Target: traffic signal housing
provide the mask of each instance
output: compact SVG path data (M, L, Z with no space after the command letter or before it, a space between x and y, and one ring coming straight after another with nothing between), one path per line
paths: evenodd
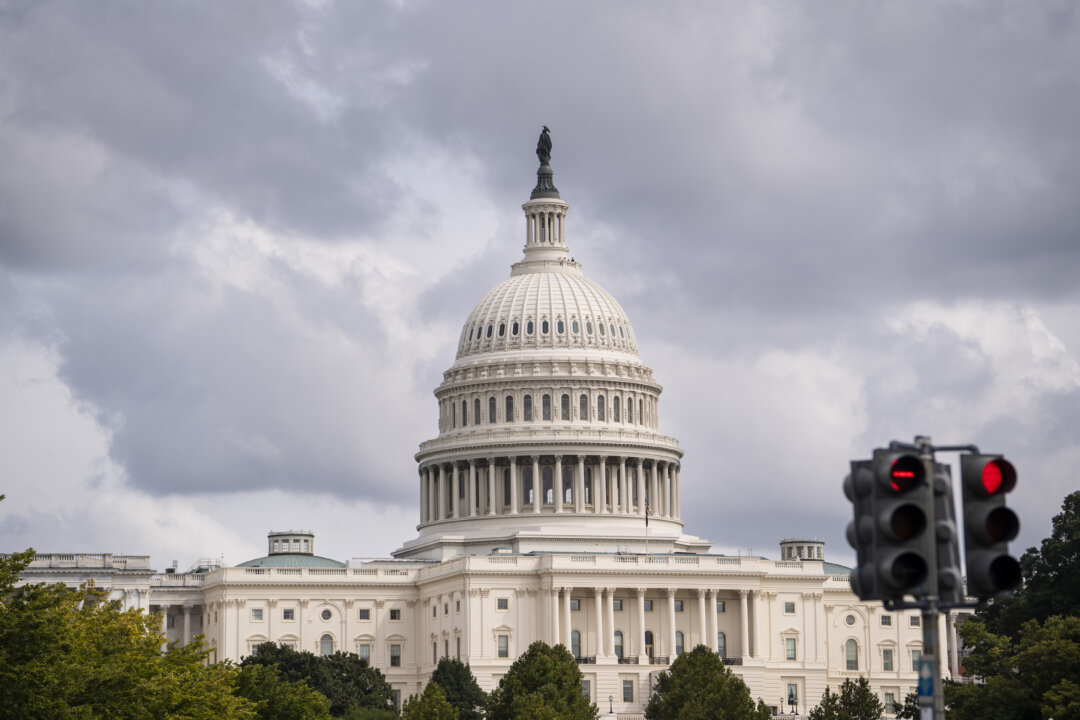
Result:
M959 605L964 601L959 549L959 541L950 465L935 462L933 481L934 509L934 539L936 544L937 578L937 594L940 603Z
M906 594L921 595L936 594L936 545L931 527L934 510L933 490L923 458L912 452L880 448L873 453L873 502L875 517L875 539L874 550L877 588L882 598L899 599Z
M851 461L851 470L844 482L844 490L847 497L853 504L854 518L847 528L847 538L849 543L856 551L856 567L850 572L850 582L853 592L862 600L877 600L882 598L877 591L876 571L874 561L875 516L873 502L873 462L869 460Z
M1018 561L1008 553L1008 543L1016 537L1019 531L1019 520L1015 512L1005 506L1005 496L1015 488L1016 473L1012 464L999 455L966 454L961 456L962 493L964 510L965 539L968 594L983 599L1016 589L1021 583L1021 569Z

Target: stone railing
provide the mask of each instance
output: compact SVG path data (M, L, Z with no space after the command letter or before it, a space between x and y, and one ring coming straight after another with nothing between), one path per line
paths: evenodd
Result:
M723 657L723 664L728 665L741 666L743 663L743 657Z
M577 664L596 664L596 656L580 656L576 658Z
M55 553L42 553L36 555L28 567L32 569L58 569L71 568L133 570L152 570L149 556L134 556L103 554L77 554Z

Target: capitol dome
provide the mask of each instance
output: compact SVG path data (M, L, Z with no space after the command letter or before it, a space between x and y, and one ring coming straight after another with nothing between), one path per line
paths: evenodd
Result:
M679 477L682 453L676 440L659 433L658 403L662 388L640 358L634 330L624 310L610 293L584 276L582 265L570 255L566 239L567 204L557 191L548 157L538 148L541 163L530 199L522 206L526 219L523 258L512 266L510 277L498 283L474 307L461 330L456 357L435 393L439 406L438 436L422 443L416 456L420 475L420 521L417 535L394 555L441 560L458 555L497 552L707 552L710 543L683 534L679 506Z

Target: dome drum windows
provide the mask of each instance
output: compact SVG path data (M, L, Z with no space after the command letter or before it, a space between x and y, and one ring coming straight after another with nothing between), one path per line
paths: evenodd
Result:
M505 333L506 327L504 322L500 322L498 330L498 337L504 337Z
M552 417L551 396L545 393L542 397L542 420L547 421L551 421Z
M597 412L597 420L602 422L606 421L606 408L605 399L604 395L599 395L597 398L596 408Z
M563 394L561 397L561 412L560 419L563 421L570 421L570 399L568 394Z
M557 334L562 335L565 333L565 324L563 320L559 319L556 324L556 330Z
M495 396L490 396L488 404L488 424L492 424L496 422L496 408L497 406Z
M486 336L487 340L492 338L494 326L490 324L487 327Z
M530 422L533 420L532 403L532 399L531 395L525 395L523 398L523 421Z
M580 332L580 327L578 321L574 319L571 324L572 333L577 336Z
M545 335L549 334L550 326L548 320L544 319L541 323L541 334Z
M505 398L505 414L504 421L508 423L513 422L514 418L514 400L512 395L507 395Z
M526 335L533 335L534 331L534 324L531 319L526 322Z
M511 336L517 336L519 332L519 324L517 321L513 321L511 328Z

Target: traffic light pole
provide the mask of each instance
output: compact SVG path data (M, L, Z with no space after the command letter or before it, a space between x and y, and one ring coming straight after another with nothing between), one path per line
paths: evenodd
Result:
M944 705L940 666L940 640L938 626L940 612L938 603L937 586L938 567L936 553L931 553L928 559L928 577L932 580L927 584L932 591L926 598L926 605L922 610L923 654L920 659L918 692L921 720L944 720ZM934 479L934 449L930 436L916 436L914 441L926 469L926 477Z

